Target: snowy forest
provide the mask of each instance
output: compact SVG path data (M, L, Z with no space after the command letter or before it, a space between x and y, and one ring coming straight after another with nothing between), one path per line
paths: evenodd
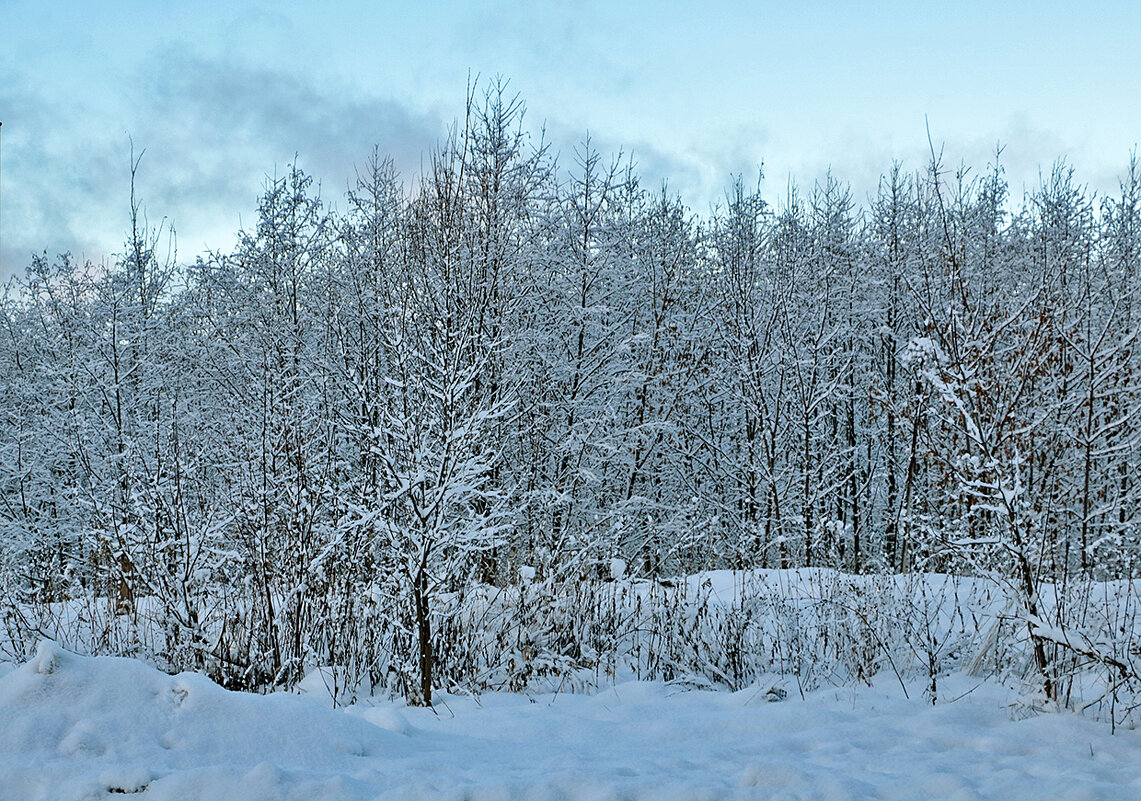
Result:
M526 128L522 101L496 85L471 96L464 114L418 176L399 176L381 148L361 163L356 186L332 204L297 165L267 179L254 219L231 250L179 263L172 234L135 193L148 164L133 157L122 254L102 266L40 256L6 289L0 308L0 645L6 659L24 659L44 636L84 653L138 656L166 670L198 670L232 689L283 690L322 669L336 702L378 692L429 705L436 690L584 689L627 675L737 690L767 675L789 675L801 687L866 680L869 675L924 676L932 699L950 669L1020 677L1060 704L1088 674L1102 683L1084 695L1120 721L1137 706L1141 647L1135 624L1141 552L1141 163L1126 156L1117 196L1095 197L1064 162L1044 171L1038 188L1013 198L1001 165L944 165L937 148L919 172L888 165L875 196L859 199L832 175L806 187L772 186L756 175L730 180L719 206L699 215L667 186L644 187L632 160L583 144L559 154Z

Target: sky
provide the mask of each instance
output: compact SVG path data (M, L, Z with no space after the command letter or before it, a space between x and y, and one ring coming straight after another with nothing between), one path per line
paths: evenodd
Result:
M765 194L778 201L791 181L808 188L831 171L863 201L896 159L908 170L921 170L930 156L927 128L946 165L985 170L998 144L1016 201L1062 158L1075 168L1077 180L1102 195L1113 193L1141 134L1141 4L1124 0L1059 1L959 2L645 2L375 2L269 3L151 0L0 0L0 275L22 274L33 253L64 253L99 263L121 252L129 221L131 153L142 156L135 185L149 224L174 226L180 262L234 244L236 231L253 224L257 198L268 177L294 161L320 184L322 199L335 208L376 145L411 182L462 110L469 77L506 79L527 105L526 127L537 137L542 130L564 165L587 133L597 148L631 155L646 186L667 182L695 212L707 214L736 174L752 181L763 166Z

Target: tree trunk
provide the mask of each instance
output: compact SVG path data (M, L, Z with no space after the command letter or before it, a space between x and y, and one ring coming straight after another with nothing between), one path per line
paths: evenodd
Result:
M413 694L410 700L412 705L431 706L434 659L431 638L431 626L429 614L429 601L427 591L427 574L422 568L416 575L413 587L413 595L418 641L418 668L419 692Z

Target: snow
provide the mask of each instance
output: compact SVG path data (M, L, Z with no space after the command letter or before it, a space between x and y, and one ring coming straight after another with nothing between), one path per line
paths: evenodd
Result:
M627 569L627 563L623 560L619 558L611 558L609 562L609 569L611 579L616 581L620 580L625 576Z
M1115 799L1141 798L1141 732L1122 730L1070 713L1037 711L1004 686L960 675L942 677L941 697L957 699L930 706L916 684L908 701L893 678L869 687L820 690L802 697L795 684L761 685L735 693L687 691L662 683L626 682L591 696L486 694L479 698L440 694L435 710L411 708L382 700L337 711L313 698L295 694L253 695L229 692L194 674L169 676L131 659L78 656L46 641L29 662L0 676L0 799L14 801L87 799L132 794L141 798L258 801L293 799L561 799L821 799Z
M148 798L200 798L369 797L367 793L352 795L346 783L367 756L401 757L413 751L408 739L296 695L259 696L228 692L195 673L169 676L134 660L108 657L93 658L74 655L46 641L29 663L0 678L0 799L76 799L100 797L109 791L132 792L146 785Z

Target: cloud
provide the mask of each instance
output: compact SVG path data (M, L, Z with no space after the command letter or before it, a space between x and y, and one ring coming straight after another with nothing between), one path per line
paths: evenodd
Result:
M60 103L44 97L32 89L31 81L22 74L14 74L0 86L0 107L3 111L2 171L0 175L0 269L3 280L21 273L30 262L32 253L72 251L78 256L94 246L96 242L84 229L81 212L91 188L84 172L75 168L81 153L72 139L76 132L82 135L82 124L88 110L83 103Z
M187 53L153 58L147 69L152 78L143 85L143 101L156 132L193 151L234 148L263 150L271 155L299 153L318 169L334 169L354 158L362 158L375 143L399 161L414 164L442 131L439 119L413 112L395 101L358 95L349 87L301 79L286 73L262 68L251 68L197 58Z
M4 120L2 277L21 273L35 251L63 252L97 261L121 250L129 215L131 139L137 156L143 153L136 187L152 226L165 218L177 228L182 261L208 248L228 247L243 218L249 219L266 178L294 161L324 186L322 194L334 203L377 144L408 179L419 172L422 155L431 149L446 130L438 117L343 85L304 79L282 72L197 56L189 51L167 52L147 58L117 97L57 99L33 90L27 80L6 81L0 88L0 108L19 110Z
M145 141L151 156L164 162L156 175L154 162L148 167L149 185L162 198L170 198L179 205L211 210L212 219L229 213L231 225L237 226L237 212L250 212L267 174L279 172L296 158L300 166L324 186L324 196L336 200L354 175L354 165L363 164L375 145L394 162L406 179L418 173L422 157L445 131L442 122L432 114L415 111L396 101L355 92L353 87L299 77L280 71L207 59L185 52L156 55L146 63L147 78L136 92L142 125L135 141Z

